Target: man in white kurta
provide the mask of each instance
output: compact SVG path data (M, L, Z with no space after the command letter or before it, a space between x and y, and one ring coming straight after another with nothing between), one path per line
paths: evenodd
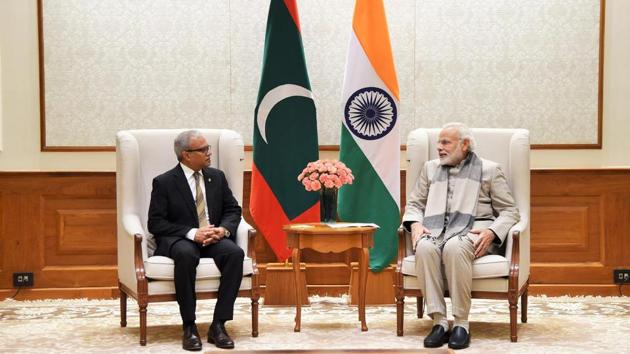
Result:
M428 161L424 166L407 202L402 225L411 232L415 253L417 275L427 307L426 311L435 323L424 341L425 347L438 347L448 342L450 348L461 349L469 346L470 338L468 319L471 304L472 266L474 259L487 254L496 254L502 246L509 229L519 221L519 214L505 176L497 163L477 157L474 151L475 144L470 129L460 123L448 123L440 132L437 146L439 159ZM454 320L452 332L447 321L444 291L447 286L451 297Z

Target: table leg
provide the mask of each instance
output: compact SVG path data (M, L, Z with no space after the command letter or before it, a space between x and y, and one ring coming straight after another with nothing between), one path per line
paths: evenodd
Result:
M296 294L296 311L294 332L300 332L301 328L301 301L300 266L300 251L298 247L293 249L292 254L293 269L294 271Z
M367 248L362 248L361 254L360 265L360 275L359 282L360 280L359 289L359 318L361 322L361 331L367 331L368 329L366 323L365 309L366 301L365 303L368 266L369 261L368 250Z

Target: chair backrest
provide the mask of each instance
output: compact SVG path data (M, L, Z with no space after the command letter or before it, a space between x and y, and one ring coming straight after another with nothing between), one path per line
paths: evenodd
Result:
M149 236L149 254L152 254L154 245L147 229L148 210L151 194L153 178L175 167L178 162L174 152L173 144L176 136L186 129L143 129L119 131L117 135L117 185L119 202L118 218L131 214L136 214L139 218L145 234ZM236 199L242 204L243 182L244 146L241 136L234 131L225 129L197 129L203 134L211 148L212 153L211 166L222 170L225 174L229 185ZM146 257L147 243L143 240L143 248Z
M499 129L477 128L472 130L476 145L475 151L479 157L499 163L506 176L519 210L521 220L526 226L529 222L530 206L530 167L529 156L530 152L529 131L524 129ZM425 162L437 158L437 142L440 128L428 129L420 128L409 133L407 144L407 157L408 165L406 173L406 193L407 199ZM508 239L507 250L511 249L511 238ZM529 262L529 249L527 249L527 259ZM408 245L409 251L412 246Z

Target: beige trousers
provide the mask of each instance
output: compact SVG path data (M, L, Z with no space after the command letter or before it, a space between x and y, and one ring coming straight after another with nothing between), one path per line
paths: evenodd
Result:
M472 264L474 260L474 252L473 239L476 235L470 234L465 237L453 237L447 241L442 250L432 242L426 239L420 240L416 247L415 260L416 272L427 307L426 314L440 313L446 317L446 306L444 297L445 285L448 289L452 302L452 314L461 320L467 320L471 305L472 269Z

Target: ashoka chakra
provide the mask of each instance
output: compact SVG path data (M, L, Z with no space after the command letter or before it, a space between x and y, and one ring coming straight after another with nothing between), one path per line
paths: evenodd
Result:
M387 92L377 87L367 87L354 92L349 98L346 104L344 112L346 125L354 135L367 140L376 140L388 134L394 128L397 118L397 111L395 102Z

